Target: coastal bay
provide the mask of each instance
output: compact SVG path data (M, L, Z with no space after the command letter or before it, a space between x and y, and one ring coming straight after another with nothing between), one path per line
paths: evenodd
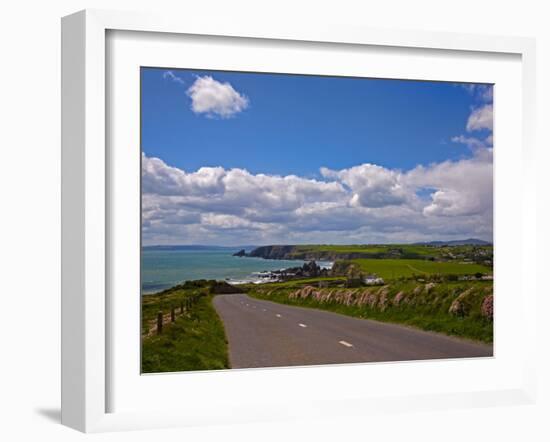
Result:
M184 281L205 279L210 280L222 280L235 284L263 282L262 272L269 272L303 265L306 260L294 259L265 259L261 257L249 258L243 258L232 256L241 247L191 246L160 246L158 247L143 247L141 258L141 277L143 294L151 294L179 284ZM328 261L321 261L319 265L329 267L332 263Z

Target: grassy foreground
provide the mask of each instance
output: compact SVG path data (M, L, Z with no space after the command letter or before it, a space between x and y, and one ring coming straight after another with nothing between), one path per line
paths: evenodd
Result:
M225 369L229 368L227 342L223 325L212 304L213 294L209 287L199 288L183 288L179 287L154 295L143 296L142 307L142 358L141 363L142 373L151 373L185 371ZM197 301L183 314L177 316L175 322L165 324L160 335L150 331L154 327L156 315L160 310L168 314L172 307L178 308L188 297L197 296Z
M318 288L310 285L300 286L299 281L294 283L270 284L260 287L251 287L247 294L258 298L291 305L322 309L359 318L367 318L381 321L405 324L429 331L434 331L489 343L493 342L492 297L492 282L484 282L480 281L431 283L425 284L414 281L397 282L384 286L352 289L336 288Z

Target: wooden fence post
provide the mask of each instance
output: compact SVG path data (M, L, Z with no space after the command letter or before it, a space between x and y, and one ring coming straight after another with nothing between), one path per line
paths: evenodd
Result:
M183 302L180 302L180 314L183 314L184 310L184 307Z
M163 314L161 310L157 315L157 334L161 334L162 333L163 319Z
M172 323L175 322L175 307L172 307L171 310L171 321Z

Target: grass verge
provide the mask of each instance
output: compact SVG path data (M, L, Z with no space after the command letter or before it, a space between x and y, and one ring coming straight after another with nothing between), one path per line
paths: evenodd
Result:
M227 369L229 365L227 342L223 325L214 308L212 302L213 295L201 290L177 289L163 294L144 296L142 302L142 358L141 363L142 373L151 373ZM187 297L200 294L197 301L188 312L177 317L175 323L165 324L161 335L147 335L151 322L159 311L169 312L170 308L179 306Z

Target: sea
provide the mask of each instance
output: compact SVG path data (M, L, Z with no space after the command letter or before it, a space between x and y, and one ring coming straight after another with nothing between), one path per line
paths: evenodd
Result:
M255 283L263 283L267 281L265 277L266 272L300 266L306 261L300 260L277 260L249 257L237 257L232 255L243 248L248 252L254 247L225 247L203 246L156 246L142 248L141 265L142 294L152 294L181 283L187 280L208 279L224 280L232 284ZM325 268L331 268L332 262L327 261L317 261L318 265Z

